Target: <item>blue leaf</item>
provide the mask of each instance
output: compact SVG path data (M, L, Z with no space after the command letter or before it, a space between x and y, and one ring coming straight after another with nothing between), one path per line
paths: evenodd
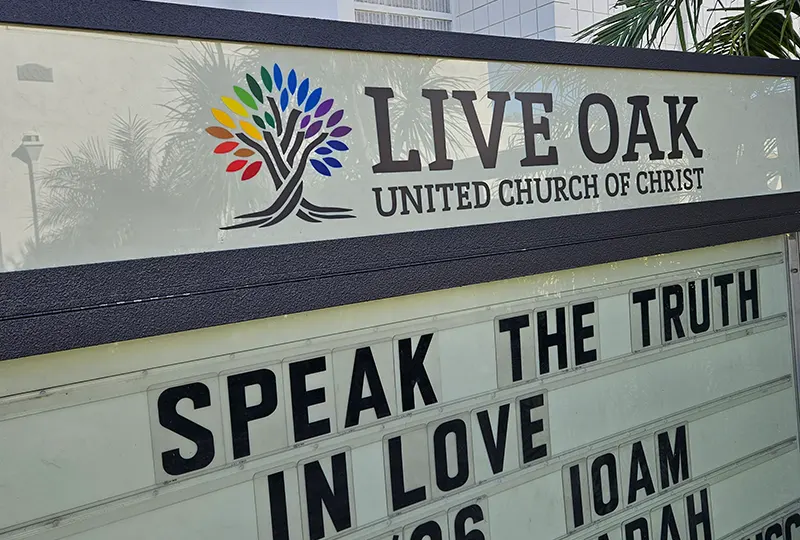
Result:
M288 88L290 92L290 93L294 94L296 90L297 86L297 77L294 69L292 69L289 74L288 79Z
M347 145L341 141L337 140L332 140L328 142L328 146L329 146L333 149L339 151L346 151L349 149Z
M322 88L317 88L310 94L306 103L305 108L305 113L311 111L319 102L321 98L322 94Z
M327 147L321 147L315 150L316 153L322 155L327 155L332 153L331 149Z
M331 176L331 172L326 165L319 161L311 158L310 162L314 169L318 172L324 176Z
M289 99L289 95L286 89L284 89L281 94L280 101L280 103L282 111L285 111L288 105Z
M323 159L326 164L332 168L341 168L342 164L335 158L331 157L326 157Z
M306 98L308 94L309 86L309 79L305 79L300 85L298 91L297 97L297 101L298 105L302 105Z
M280 90L282 86L283 82L283 75L281 70L277 63L273 66L273 77L276 89Z

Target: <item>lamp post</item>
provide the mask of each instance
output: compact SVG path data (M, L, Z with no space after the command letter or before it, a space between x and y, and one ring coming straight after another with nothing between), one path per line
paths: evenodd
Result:
M34 163L38 161L43 147L40 135L35 132L28 132L23 135L21 144L13 154L13 156L26 163L28 167L28 171L34 229L35 242L38 247L40 242L40 238L36 197L36 190L34 180Z

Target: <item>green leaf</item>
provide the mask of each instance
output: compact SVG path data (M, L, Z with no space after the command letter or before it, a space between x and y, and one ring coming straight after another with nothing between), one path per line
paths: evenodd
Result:
M263 130L266 129L266 125L264 121L265 120L262 120L260 116L254 115L252 117L254 122Z
M273 117L270 113L266 112L265 111L264 116L266 122L270 127L274 128L275 126L275 121Z
M273 84L272 79L269 72L265 67L261 67L261 76L265 86L268 92L272 92Z
M237 86L233 86L234 90L237 96L241 101L244 104L250 108L258 111L258 107L253 97L245 90Z
M256 80L252 75L248 74L247 73L246 78L249 88L253 95L260 103L264 103L263 94L260 86Z

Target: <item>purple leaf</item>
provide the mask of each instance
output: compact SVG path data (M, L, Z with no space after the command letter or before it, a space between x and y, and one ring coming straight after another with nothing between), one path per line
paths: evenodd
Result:
M332 131L330 135L337 138L342 137L348 134L352 130L350 127L344 126L339 126Z
M304 129L309 123L311 119L311 117L310 115L306 115L301 121L300 125L300 129Z
M321 121L314 122L308 129L306 133L305 138L307 139L312 137L319 132L322 127L322 121L320 120Z
M332 168L341 168L342 164L335 158L331 157L326 157L322 159L326 164Z
M320 155L327 155L332 153L331 149L327 147L320 147L315 150L316 153Z
M315 113L315 117L319 118L329 112L333 105L334 101L333 99L329 99L322 102L317 109Z
M315 159L311 159L310 162L314 169L321 174L325 176L331 176L331 173L327 166L321 162Z
M346 151L350 148L344 143L340 141L336 140L332 140L328 142L328 146L335 150L340 151Z
M331 127L336 125L337 124L342 120L344 112L343 110L338 110L330 116L326 125L327 127Z

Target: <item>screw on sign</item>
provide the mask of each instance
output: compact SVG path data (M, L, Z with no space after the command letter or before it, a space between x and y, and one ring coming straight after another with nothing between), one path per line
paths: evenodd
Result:
M271 73L265 66L260 69L260 81L250 73L246 75L248 90L239 86L232 87L237 99L225 96L220 99L233 116L222 109L212 108L212 113L221 126L213 126L206 129L207 134L222 140L213 151L218 154L233 154L233 159L226 168L227 172L241 172L241 180L246 181L256 176L265 164L272 179L276 192L275 200L265 209L235 217L245 221L222 229L271 226L293 214L307 222L318 223L324 220L353 218L352 208L322 207L314 204L304 197L303 175L308 163L320 174L327 177L331 176L331 169L342 168L342 163L334 155L348 151L348 146L340 139L350 133L351 128L340 124L344 116L343 109L334 110L334 99L323 99L322 88L312 89L308 78L299 82L295 70L291 70L285 80L282 69L276 63Z

